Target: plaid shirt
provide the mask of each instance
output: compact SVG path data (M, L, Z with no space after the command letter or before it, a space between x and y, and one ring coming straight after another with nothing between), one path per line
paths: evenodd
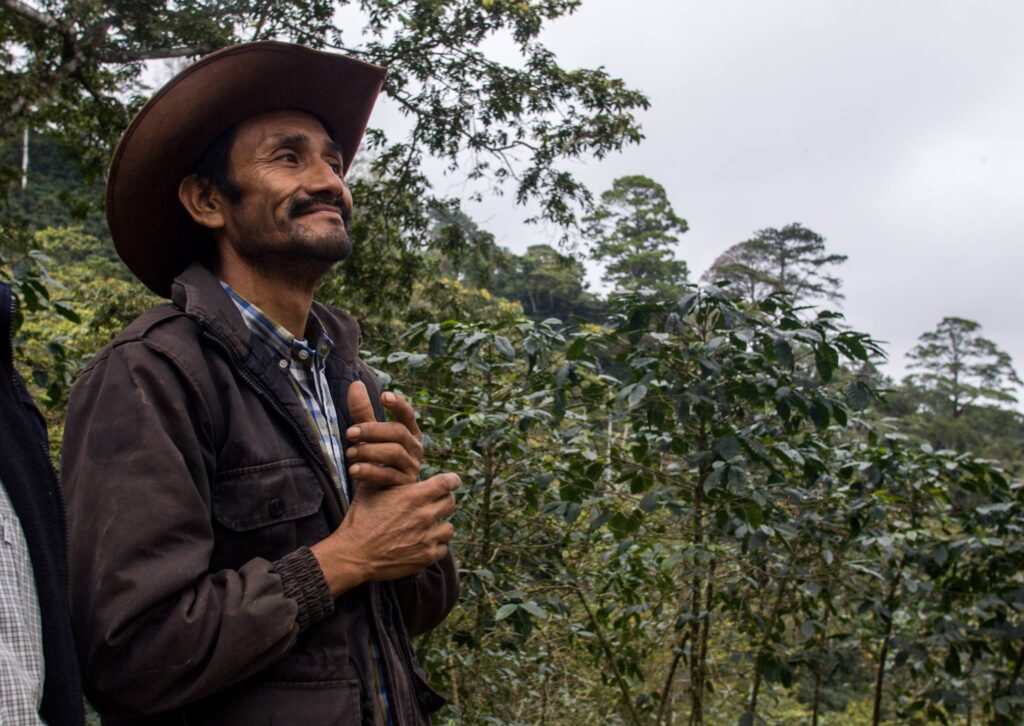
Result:
M279 359L279 368L290 376L294 389L303 406L313 430L318 434L322 451L331 471L343 507L346 511L350 496L345 475L345 463L337 412L329 391L325 374L326 360L334 346L334 342L323 330L319 320L311 312L307 326L307 337L316 339L314 348L305 340L300 340L234 291L231 287L222 281L222 286L236 306L254 337L270 348Z
M6 491L0 482L0 724L43 724L38 712L42 702L45 672L40 611L32 565L26 540L18 517Z
M326 360L335 345L317 318L311 311L307 324L307 339L315 338L315 346L310 346L307 340L300 340L234 291L227 283L221 281L221 285L236 306L254 337L270 348L279 358L279 369L288 373L296 393L306 412L310 423L319 436L322 451L331 469L343 509L347 511L350 495L345 474L345 463L337 412L329 391L325 374ZM372 643L372 651L377 667L375 688L380 705L389 726L393 723L382 662L378 644L375 639Z

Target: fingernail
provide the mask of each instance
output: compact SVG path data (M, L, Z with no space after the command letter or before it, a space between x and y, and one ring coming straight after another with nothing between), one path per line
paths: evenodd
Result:
M396 402L396 397L392 392L388 392L384 394L384 400L388 403L392 404Z
M358 476L361 472L361 465L353 465L349 470L350 474L354 476Z
M361 433L360 427L350 427L346 433L346 437L351 440L359 437Z
M350 458L355 457L359 447L354 446L350 446L346 451L346 456Z

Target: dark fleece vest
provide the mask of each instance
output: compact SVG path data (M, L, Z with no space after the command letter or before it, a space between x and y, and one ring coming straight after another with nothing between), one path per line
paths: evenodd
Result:
M68 610L68 585L66 531L63 502L58 482L49 460L45 424L13 367L12 334L13 297L8 286L0 282L0 479L7 492L20 521L29 548L40 607L46 671L41 715L50 726L78 725L84 723L82 692Z

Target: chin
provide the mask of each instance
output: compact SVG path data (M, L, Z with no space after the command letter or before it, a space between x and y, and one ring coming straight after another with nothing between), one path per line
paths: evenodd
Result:
M328 233L322 233L318 235L298 235L294 237L288 251L290 257L330 263L340 262L348 257L351 252L352 244L346 230L342 229Z

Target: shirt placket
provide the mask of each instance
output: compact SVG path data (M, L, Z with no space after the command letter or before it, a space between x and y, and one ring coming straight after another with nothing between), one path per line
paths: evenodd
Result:
M295 340L292 345L291 375L300 398L304 403L312 426L319 436L322 451L330 466L341 505L346 513L349 503L349 495L344 469L344 454L340 441L340 434L336 414L331 403L324 373L324 365L318 353L310 348L302 341Z

